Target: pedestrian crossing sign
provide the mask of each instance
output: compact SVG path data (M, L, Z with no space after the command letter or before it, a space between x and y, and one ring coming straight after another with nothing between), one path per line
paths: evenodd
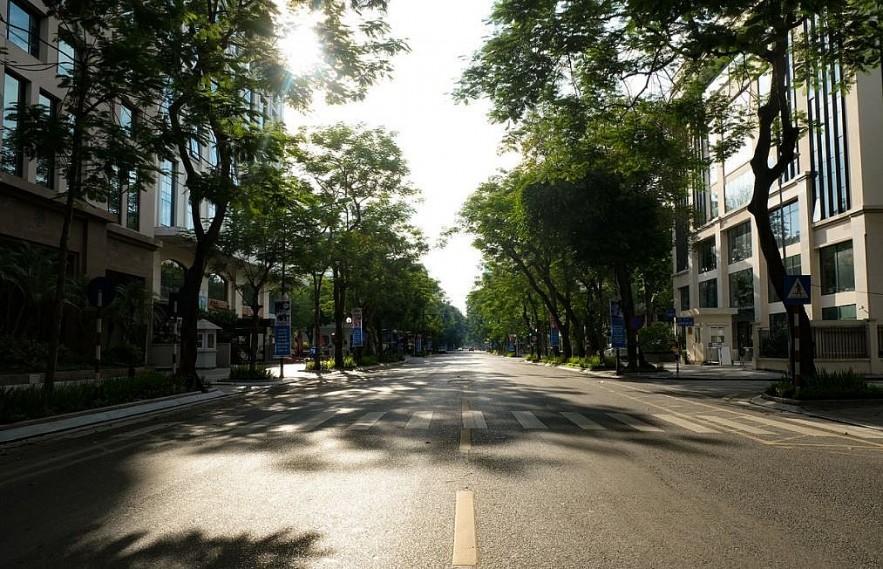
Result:
M786 275L784 281L785 296L784 301L785 304L809 304L811 301L811 275Z

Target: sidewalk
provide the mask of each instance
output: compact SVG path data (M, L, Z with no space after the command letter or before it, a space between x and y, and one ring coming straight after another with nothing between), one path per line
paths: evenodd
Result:
M799 414L845 424L883 430L883 399L871 400L834 400L806 401L776 398L770 399L758 395L748 400L750 404L772 410ZM622 379L662 381L753 381L763 382L758 387L758 391L763 391L769 383L780 381L784 377L781 372L754 369L750 366L686 365L677 366L673 363L667 363L664 372L617 375L613 372L592 372L592 376L603 374L613 379ZM873 384L882 385L877 380Z

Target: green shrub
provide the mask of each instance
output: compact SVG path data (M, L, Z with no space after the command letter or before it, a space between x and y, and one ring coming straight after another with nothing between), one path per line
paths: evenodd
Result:
M270 381L275 379L275 376L268 369L257 367L252 370L249 365L237 365L230 368L230 380L241 381Z
M673 351L676 341L671 325L664 322L655 322L638 331L639 344L642 352L647 353L668 353Z
M151 372L136 375L132 378L124 377L110 378L96 382L84 382L66 385L56 385L48 397L43 391L42 386L31 386L24 388L5 388L0 391L0 423L6 423L74 412L177 394L185 391L183 379Z
M28 337L16 337L7 335L0 337L0 369L12 371L32 371L44 368L48 350L47 344Z
M321 371L330 371L334 370L334 358L323 358L321 361ZM344 361L344 369L356 369L356 363L352 356L345 356ZM305 369L307 371L316 371L315 360L311 359L306 362Z
M374 355L365 355L361 357L361 366L368 366L377 365L379 361L378 356Z
M829 399L860 399L883 398L883 389L869 384L864 376L851 370L845 371L828 371L820 368L814 376L804 377L801 387L796 388L791 380L784 379L767 387L766 393L778 397L808 400Z

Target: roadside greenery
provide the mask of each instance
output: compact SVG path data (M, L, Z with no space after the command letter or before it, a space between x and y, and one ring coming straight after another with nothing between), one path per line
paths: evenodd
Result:
M875 385L869 384L865 376L851 370L845 371L829 371L819 368L814 375L804 377L802 386L798 388L788 378L769 386L766 391L767 395L785 398L803 400L841 399L883 399L883 389Z
M257 367L256 368L253 363L248 365L238 365L230 367L230 380L235 381L271 381L275 379L275 376L271 373L269 369Z
M84 382L75 384L57 385L50 393L37 386L22 388L3 388L0 392L0 423L4 424L20 421L87 410L177 394L186 391L182 380L163 374L153 372L137 374L132 378L126 377L109 378L98 382Z

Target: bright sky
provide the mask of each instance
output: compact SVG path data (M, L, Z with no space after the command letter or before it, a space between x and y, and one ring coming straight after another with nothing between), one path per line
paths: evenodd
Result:
M423 203L418 205L415 223L423 229L433 250L422 259L431 276L436 279L451 302L466 314L466 297L478 275L480 253L471 247L469 236L456 236L442 249L434 248L440 233L455 223L457 213L468 195L501 168L511 168L517 162L513 155L499 156L498 150L504 127L489 124L486 118L488 104L483 101L462 105L454 103L451 93L470 56L489 33L483 22L490 13L492 0L448 0L441 2L410 0L391 0L387 19L395 36L406 39L411 51L396 58L393 78L371 88L365 101L348 105L316 109L306 118L290 110L287 114L290 124L364 123L370 128L381 126L398 133L397 140L409 164L412 183L422 191Z

